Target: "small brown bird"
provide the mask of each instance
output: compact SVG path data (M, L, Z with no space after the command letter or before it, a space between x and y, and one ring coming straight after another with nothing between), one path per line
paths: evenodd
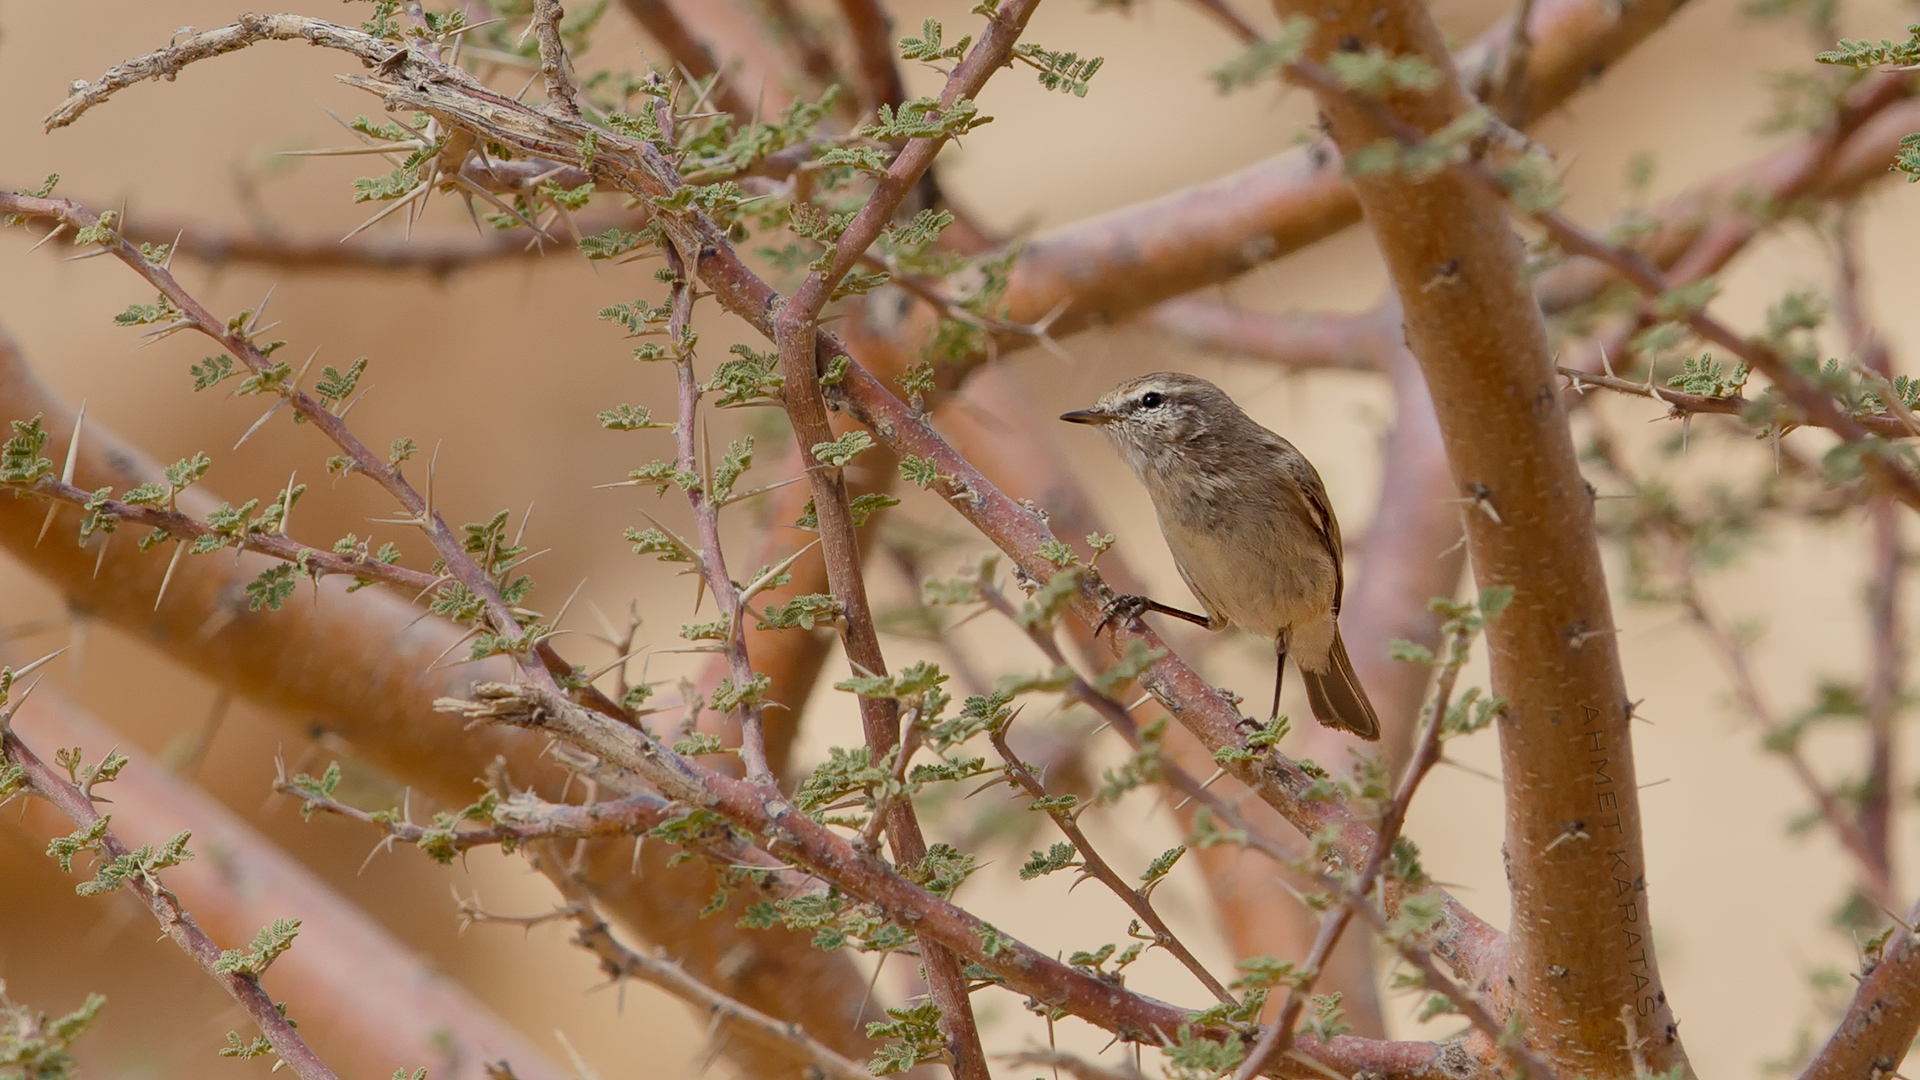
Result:
M1337 626L1343 588L1342 537L1315 467L1288 441L1258 424L1213 383L1184 373L1160 372L1125 381L1088 409L1064 413L1062 421L1100 426L1148 490L1165 537L1185 582L1207 611L1205 618L1140 596L1120 596L1108 616L1131 619L1150 609L1217 630L1233 624L1275 640L1277 663L1273 712L1277 716L1285 662L1291 654L1305 682L1312 711L1320 722L1370 740L1379 738L1378 718L1354 671Z

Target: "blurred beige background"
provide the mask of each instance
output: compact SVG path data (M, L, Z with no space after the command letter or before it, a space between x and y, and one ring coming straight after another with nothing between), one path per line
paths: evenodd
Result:
M594 310L654 290L648 267L598 267L557 257L430 281L411 276L303 275L183 264L185 281L216 311L248 307L276 283L272 312L293 351L336 363L371 354L374 391L353 415L370 444L405 435L441 449L437 500L461 521L537 503L530 532L549 606L575 585L610 614L638 596L656 644L671 644L691 587L619 540L653 497L591 489L656 454L649 437L601 432L592 415L621 401L668 403L664 371L639 367ZM1718 667L1671 610L1620 604L1629 685L1651 723L1637 728L1650 875L1662 967L1695 1064L1704 1075L1756 1075L1813 1013L1804 975L1819 964L1851 964L1849 946L1824 925L1849 876L1831 842L1784 835L1802 800L1731 709ZM323 106L352 117L371 101L334 81L345 60L295 45L265 45L129 91L71 129L45 136L38 121L75 79L162 44L176 27L223 24L236 9L208 2L0 3L0 185L22 188L57 170L63 194L145 215L339 236L366 214L348 201L356 164L315 160L290 169L271 150L340 144ZM1044 229L1221 173L1290 146L1308 118L1302 99L1270 88L1218 99L1203 73L1235 50L1227 38L1175 0L1148 0L1126 15L1055 0L1035 19L1028 39L1108 58L1085 100L1042 92L1021 70L996 78L981 103L996 118L943 160L945 182L990 223ZM699 1027L678 1004L637 985L619 1002L561 928L457 930L450 888L505 911L539 911L552 893L515 860L479 855L448 871L405 849L358 869L372 838L338 821L307 823L268 790L275 752L308 769L326 764L297 725L236 702L198 775L201 782L562 1060L558 1031L608 1078L692 1076L703 1061ZM109 317L147 291L110 260L63 263L16 231L0 235L0 325L60 392L162 461L205 449L216 457L209 487L236 500L274 492L294 468L313 481L327 452L311 429L271 423L238 454L227 450L257 415L254 402L188 392L187 366L206 350L179 336L142 351ZM98 989L111 1003L82 1052L91 1076L225 1076L266 1067L211 1056L237 1014L125 901L83 901L20 831L0 826L0 973L14 999L61 1011ZM1655 198L1743 159L1766 144L1751 129L1768 107L1761 71L1807 65L1813 46L1794 30L1745 20L1736 0L1700 0L1540 132L1570 167L1571 211L1596 223L1624 206L1622 176L1635 154L1655 155ZM1258 364L1199 356L1131 327L1067 340L1071 364L1040 352L1011 360L1043 414L1086 402L1128 373L1179 366L1217 379L1319 463L1350 535L1365 530L1390 405L1379 382L1359 375L1284 376ZM1712 588L1731 617L1763 619L1762 678L1784 706L1802 703L1818 675L1855 675L1862 664L1860 521L1783 532ZM109 629L83 623L84 652L55 666L65 690L146 751L177 755L203 726L216 690ZM1410 827L1435 874L1496 923L1506 921L1497 785L1465 770L1440 769L1423 792ZM1117 938L1125 918L1109 897L1056 882L1007 889L1023 852L1006 851L962 896L988 919L1044 948L1079 949ZM1251 307L1360 310L1377 302L1384 281L1363 234L1354 232L1220 290ZM1920 196L1891 181L1870 200L1870 299L1902 362L1920 327L1910 303ZM1170 599L1182 594L1143 495L1094 437L1066 430L1061 442L1093 477L1128 558ZM1729 274L1724 313L1750 323L1785 284L1826 285L1815 244L1792 232L1764 244ZM323 542L385 514L370 485L314 483L296 532ZM1145 801L1095 823L1111 858L1139 862L1178 841L1167 815ZM18 566L0 559L0 627L64 614L60 600ZM1230 965L1196 880L1181 873L1161 897L1208 959ZM1258 699L1265 648L1228 641L1206 658L1208 672ZM992 1047L1015 1050L1044 1036L1004 994L982 1009ZM645 45L615 9L583 67L637 63ZM830 695L817 703L803 755L855 738L850 709ZM1439 0L1443 25L1465 38L1504 10L1490 0ZM1848 9L1849 35L1897 34L1905 14L1880 2ZM1689 458L1690 473L1764 468L1764 450L1738 446ZM1182 972L1156 960L1132 984L1174 1000L1198 1002ZM960 26L968 2L893 3L902 31L930 13ZM1032 666L979 625L960 639L981 660ZM1643 402L1606 403L1619 430L1664 436ZM1465 765L1496 772L1495 747L1487 736L1452 750ZM465 212L440 199L422 229L465 230ZM924 498L909 514L927 527L955 533L958 521ZM57 647L76 632L65 626L16 641L22 653ZM740 328L709 318L702 346L717 356ZM1096 1051L1106 1038L1068 1020L1061 1043ZM1393 999L1389 1015L1408 1032L1417 1000ZM340 20L359 11L324 2L302 10ZM881 598L903 595L898 575L880 569ZM1903 823L1899 856L1911 863L1913 829ZM890 642L895 664L924 647ZM915 69L915 90L932 90L938 76ZM1851 761L1837 739L1822 760Z

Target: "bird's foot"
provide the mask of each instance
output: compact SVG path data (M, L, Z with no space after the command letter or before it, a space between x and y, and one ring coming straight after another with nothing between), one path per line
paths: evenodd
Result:
M1094 629L1096 637L1111 624L1131 624L1137 622L1144 613L1152 609L1152 602L1147 596L1131 594L1115 594L1105 608L1101 619Z

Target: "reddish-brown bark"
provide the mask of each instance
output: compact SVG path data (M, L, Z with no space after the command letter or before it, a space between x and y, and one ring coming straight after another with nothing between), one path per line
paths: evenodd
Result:
M1458 169L1419 179L1388 169L1352 181L1404 309L1409 344L1425 374L1459 494L1466 499L1469 550L1480 587L1512 586L1516 598L1486 634L1494 689L1507 703L1498 725L1507 798L1507 862L1513 897L1507 973L1532 1046L1568 1075L1621 1075L1633 1068L1618 1033L1622 1007L1632 1008L1653 1036L1648 1056L1658 1069L1685 1062L1654 959L1631 744L1630 717L1588 487L1580 474L1539 311L1522 274L1522 252L1498 192ZM1305 8L1282 1L1282 15L1310 14L1318 21L1307 55L1315 61L1345 46L1423 57L1443 76L1433 93L1391 92L1376 104L1321 83L1314 88L1334 139L1349 152L1401 133L1384 122L1432 133L1472 106L1427 9L1405 0Z

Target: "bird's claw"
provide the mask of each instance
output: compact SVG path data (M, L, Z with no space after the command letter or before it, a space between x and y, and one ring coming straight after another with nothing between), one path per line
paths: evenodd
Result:
M1111 624L1119 623L1130 624L1137 622L1144 613L1151 609L1151 603L1146 596L1131 594L1116 594L1106 606L1101 619L1094 631L1096 637Z

